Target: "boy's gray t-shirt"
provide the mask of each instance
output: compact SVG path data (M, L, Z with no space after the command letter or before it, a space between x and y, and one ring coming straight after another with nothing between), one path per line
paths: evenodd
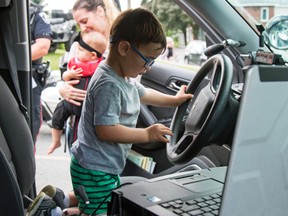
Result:
M113 125L120 124L129 127L136 127L137 120L140 110L140 97L144 95L145 89L141 84L133 79L126 80L115 72L103 61L98 67L96 71L92 77L87 90L87 94L83 106L81 116L78 127L78 142L72 149L72 153L81 166L85 168L104 172L112 174L119 174L123 171L128 154L132 144L125 144L105 142L99 140L96 134L95 127L97 125Z

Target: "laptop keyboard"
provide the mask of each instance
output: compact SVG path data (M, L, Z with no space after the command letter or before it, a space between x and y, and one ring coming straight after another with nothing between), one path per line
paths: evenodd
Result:
M180 199L178 199L160 204L161 206L177 215L182 216L192 216L196 215L207 216L211 216L218 215L219 213L220 205L222 196L220 192L215 194L209 195L199 198L184 201Z

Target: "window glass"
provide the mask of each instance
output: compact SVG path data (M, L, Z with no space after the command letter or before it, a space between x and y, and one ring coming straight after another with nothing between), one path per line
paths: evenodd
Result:
M265 29L269 24L269 20L276 17L283 16L288 16L288 1L282 0L275 0L271 1L263 0L227 0L243 17L257 33L256 24L261 24ZM282 40L277 42L279 44L284 43L288 44L288 40L283 41L281 38L284 39L288 37L288 26L286 21L280 30L274 34L277 40ZM282 55L285 61L288 61L288 54L287 50L274 47L270 45L269 46L274 53ZM269 44L265 41L268 46ZM286 37L281 37L283 35Z

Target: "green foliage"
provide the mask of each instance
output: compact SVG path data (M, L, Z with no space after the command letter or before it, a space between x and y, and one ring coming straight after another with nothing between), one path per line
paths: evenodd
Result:
M199 27L181 8L177 5L173 3L172 5L171 0L154 0L150 1L146 0L142 0L142 6L145 7L153 12L158 18L162 24L168 36L168 32L176 32L180 30L184 35L185 41L186 39L186 31L187 27L192 27L193 31L193 33L197 39L197 37L199 33ZM185 43L187 44L186 40Z
M43 61L45 61L49 60L50 62L51 71L52 70L59 70L59 63L60 57L64 55L65 53L65 49L57 49L54 53L50 53L44 57L43 56Z

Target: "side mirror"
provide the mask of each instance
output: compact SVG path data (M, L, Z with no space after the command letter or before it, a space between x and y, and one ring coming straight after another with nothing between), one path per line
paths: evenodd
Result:
M280 15L272 18L267 22L266 27L264 33L265 42L270 46L276 49L280 50L284 50L288 49L288 16L286 15Z

